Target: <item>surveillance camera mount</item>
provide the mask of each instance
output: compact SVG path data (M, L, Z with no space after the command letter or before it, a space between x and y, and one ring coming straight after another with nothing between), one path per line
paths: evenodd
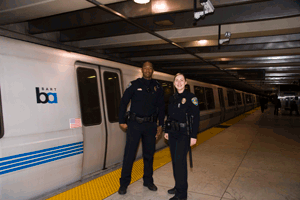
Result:
M230 41L231 33L229 32L225 32L224 37L225 35L225 39L221 39L221 25L219 25L218 40L218 49L220 49L221 45Z
M213 13L214 11L214 7L210 1L211 0L200 0L200 3L203 7L203 11L199 11L198 13L197 8L197 1L199 0L194 0L194 25L196 25L197 21L202 17L204 18L206 14Z

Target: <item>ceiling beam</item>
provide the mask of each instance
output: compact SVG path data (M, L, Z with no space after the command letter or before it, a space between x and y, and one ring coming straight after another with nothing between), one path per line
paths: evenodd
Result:
M269 43L285 42L300 41L300 34L288 34L286 35L277 35L261 37L236 38L230 39L230 42L226 45L221 46L221 50L222 49L227 46L234 45L256 44ZM163 50L175 48L171 45L167 44L160 44L156 45L151 45L139 46L125 47L111 48L107 48L104 50L106 54L122 53L137 52L145 51L158 50ZM200 48L210 46L216 46L218 45L217 40L208 40L206 45L202 45L197 41L180 43L178 44L184 47L196 47ZM94 47L93 48L89 48L89 49L93 50L104 49L100 47L99 48L95 47Z
M256 44L236 45L226 45L222 46L219 50L218 46L204 47L192 47L186 48L190 51L196 54L200 53L229 52L248 51L267 50L284 49L299 48L300 46L300 40L298 41L285 42L269 43ZM119 56L123 58L129 58L127 57L133 58L149 56L175 55L181 54L185 53L183 52L179 49L165 49L161 50L155 50L141 51L125 53L119 53Z
M44 46L53 48L81 54L86 55L92 56L98 58L104 59L117 62L135 66L140 66L141 64L137 62L127 61L129 60L122 59L115 57L109 56L95 52L77 48L69 45L61 44L47 40L41 39L30 35L26 35L21 33L16 32L7 30L0 27L0 36L28 42L41 45Z
M256 57L274 56L291 55L299 55L300 53L300 48L293 48L289 49L279 49L271 50L251 51L239 51L232 53L233 52L207 53L199 53L196 55L198 55L208 60L218 58L235 58ZM175 57L171 55L151 56L138 57L134 58L130 58L130 60L135 61L140 61L147 60L155 62L168 62L172 59L174 63L178 63L178 60L189 60L193 59L193 57L187 54L182 54L180 55L176 55Z
M137 4L132 1L129 1L112 4L106 6L130 18L139 18L143 21L150 22L155 29L160 30L166 29L164 27L158 26L152 22L159 18L164 18L165 16L169 17L170 14L175 23L172 27L174 28L187 27L191 27L193 22L193 5L194 0L173 0L169 1L153 0L150 3L141 5L142 4ZM119 18L104 10L100 10L95 7L86 9L42 18L29 21L29 33L34 34L72 29L78 28L119 21ZM241 4L256 3L266 3L261 6L275 6L273 4L263 2L264 0L224 0L220 1L212 0L214 7L218 9L219 15L223 14L230 15L229 13L225 14L228 9L219 7L226 6L241 6ZM291 13L283 12L285 13L279 12L280 8L274 8L275 15L279 17L295 16L296 11L292 11ZM276 17L276 16L271 16L263 12L258 15L253 17L256 19L268 19ZM215 20L210 18L210 22L206 20L200 20L197 24L197 26L209 26ZM157 6L163 4L166 10L159 10ZM231 15L232 19L228 21L240 21ZM287 7L296 8L285 3ZM199 3L199 10L202 9ZM245 4L242 8L246 9ZM238 15L243 12L241 12L235 14ZM258 7L258 4L253 5ZM219 20L217 16L215 18Z

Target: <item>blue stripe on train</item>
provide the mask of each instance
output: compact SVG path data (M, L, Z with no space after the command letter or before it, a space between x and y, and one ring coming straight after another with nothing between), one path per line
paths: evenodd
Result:
M25 156L32 155L45 152L54 150L63 148L76 145L81 144L83 144L83 142L79 142L75 143L59 146L46 149L30 152L16 155L2 158L0 158L0 161L7 160L11 159Z
M6 174L12 172L20 170L39 165L51 162L57 160L77 155L83 153L83 142L77 142L79 143L74 143L50 148L32 152L1 158L0 157L0 175ZM1 164L1 161L5 161L3 160L9 160L11 161L2 162Z

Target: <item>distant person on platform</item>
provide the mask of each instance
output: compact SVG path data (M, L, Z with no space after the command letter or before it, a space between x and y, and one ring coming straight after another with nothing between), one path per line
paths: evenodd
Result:
M264 98L260 98L261 112L264 113L265 106L266 102L266 99Z
M296 111L297 115L299 115L298 106L295 101L293 101L291 102L290 115L292 115L292 112L295 111Z
M281 104L280 99L278 99L277 95L275 99L275 104L274 115L277 115L278 117L278 109L281 108Z

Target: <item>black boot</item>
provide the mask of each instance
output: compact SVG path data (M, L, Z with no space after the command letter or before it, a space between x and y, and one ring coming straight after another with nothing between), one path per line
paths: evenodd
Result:
M168 193L171 194L175 194L176 192L176 188L175 187L173 188L168 190Z

